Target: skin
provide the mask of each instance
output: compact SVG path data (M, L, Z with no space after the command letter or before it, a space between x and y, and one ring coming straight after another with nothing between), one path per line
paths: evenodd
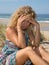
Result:
M36 47L39 45L40 41L40 27L39 23L35 20L34 19L29 22L36 27L36 32L35 36L34 41ZM31 34L31 33L30 32L30 34ZM32 33L32 35L33 35L33 34ZM37 37L38 37L38 38L37 39ZM31 38L30 37L30 39L31 39Z
M22 30L24 30L28 29L28 28L30 24L27 20L25 21L23 21L21 25L23 26L21 26Z
M30 34L29 37L32 44L32 40L33 41L37 40L37 37L39 33L39 27L38 29L39 25L37 22L34 22L32 23L31 20L29 24L28 23L26 28L24 25L24 29L22 25L21 25L24 20L28 18L27 17L22 15L18 20L17 27L16 26L18 34L17 34L13 28L12 30L9 26L6 30L6 37L10 40L17 46L21 48L23 48L17 52L16 57L16 62L17 64L15 65L23 65L28 58L35 64L33 65L49 65L37 54L39 53L35 53L37 52L30 46L26 47L26 43L24 33L23 35L23 30L27 29L29 25L30 23L33 24L36 26L36 32L37 30L35 40L32 33L30 37ZM39 43L39 39L37 42ZM28 34L31 33L30 31ZM42 50L41 54L43 52ZM37 44L36 46L38 46ZM36 59L37 57L37 61ZM22 28L23 28L23 29L22 30ZM39 38L39 37L38 36L38 38ZM32 38L32 39L31 40L31 38ZM21 59L21 60L20 61L20 59ZM39 62L39 60L40 60L40 61Z
M39 50L40 53L43 59L47 62L48 62L49 65L49 52L48 52L43 48L44 47L40 45L38 50Z

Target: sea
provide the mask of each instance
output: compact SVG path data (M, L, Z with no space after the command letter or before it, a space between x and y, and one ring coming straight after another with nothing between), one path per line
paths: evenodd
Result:
M37 14L36 17L37 20L40 21L49 21L49 14ZM0 18L10 18L12 14L0 14Z

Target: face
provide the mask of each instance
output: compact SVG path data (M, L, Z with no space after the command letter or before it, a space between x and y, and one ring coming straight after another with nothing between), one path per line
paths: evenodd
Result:
M21 26L23 30L26 30L29 26L30 25L29 21L23 21L22 24L22 26Z

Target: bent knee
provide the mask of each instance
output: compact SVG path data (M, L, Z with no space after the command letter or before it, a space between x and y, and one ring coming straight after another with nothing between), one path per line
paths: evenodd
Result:
M29 51L33 51L33 48L30 46L28 46L26 50Z
M26 49L26 53L29 58L30 53L34 53L34 51L32 47L30 46L29 45Z

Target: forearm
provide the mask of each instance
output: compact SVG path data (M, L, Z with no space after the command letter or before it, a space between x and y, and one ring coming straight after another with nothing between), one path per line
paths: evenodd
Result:
M25 48L26 46L25 36L24 36L23 32L20 28L19 26L17 30L18 32L18 42L22 48Z
M33 32L31 31L33 30L29 31L28 32L29 39L32 45L36 44L33 42L35 42L35 38Z
M24 48L25 46L24 42L22 46L21 42L23 42L20 40L23 40L21 36L22 36L22 32L22 31L17 34L21 34L21 35L18 36L14 29L8 28L6 30L6 38L10 40L12 42L17 46L21 48Z
M35 40L35 45L37 45L37 47L40 42L40 27L39 23L35 20L33 19L31 22L31 24L35 26L36 28Z
M39 44L40 42L40 28L39 24L36 25L36 29L35 40L35 44Z

